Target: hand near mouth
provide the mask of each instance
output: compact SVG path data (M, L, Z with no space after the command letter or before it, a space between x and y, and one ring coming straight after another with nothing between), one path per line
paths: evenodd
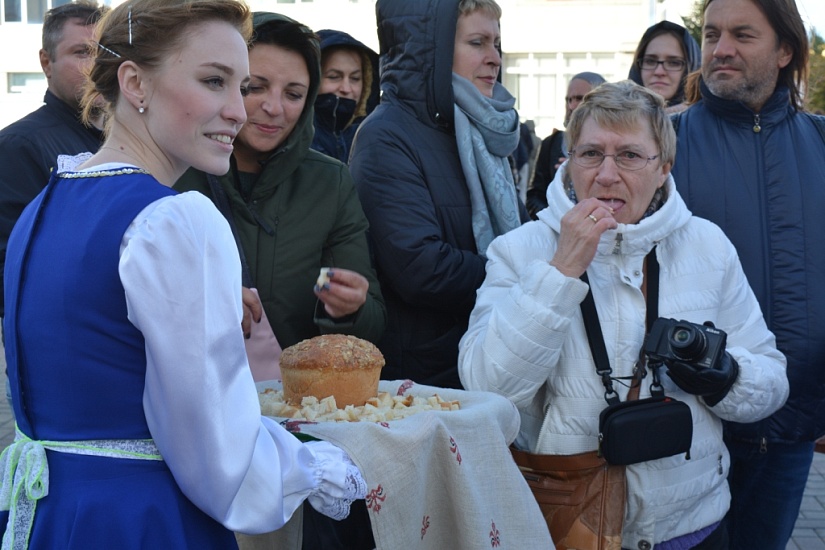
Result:
M589 198L580 202L564 215L561 221L561 228L556 251L549 263L560 271L565 276L577 278L583 274L595 256L600 238L605 231L617 228L618 224L613 217L613 209L609 203L625 203L610 198L607 202L593 198Z

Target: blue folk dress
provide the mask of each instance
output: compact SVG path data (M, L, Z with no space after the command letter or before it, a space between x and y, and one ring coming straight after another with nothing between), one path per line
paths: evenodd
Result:
M139 446L142 441L152 445L143 405L147 361L142 333L128 320L125 292L118 274L119 250L125 230L143 207L175 192L136 168L53 176L49 186L23 214L11 238L6 267L6 309L5 330L9 375L19 433L39 442L132 441L140 458L121 458L46 450L48 494L37 501L28 545L32 548L137 548L235 548L234 534L199 509L181 491L166 463ZM15 547L25 545L24 533L16 533ZM127 444L119 446L115 454L130 452ZM6 516L0 518L0 530L5 528ZM20 504L16 513L22 514L27 506Z

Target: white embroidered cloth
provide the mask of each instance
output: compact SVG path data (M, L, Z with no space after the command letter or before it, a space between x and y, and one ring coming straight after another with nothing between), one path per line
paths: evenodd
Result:
M531 492L514 462L508 448L518 433L520 415L509 400L494 393L461 391L414 384L409 381L380 381L379 391L397 395L432 396L436 393L446 400L458 400L462 409L455 411L423 411L404 419L385 422L328 422L314 423L303 420L277 419L286 429L328 441L344 449L360 469L367 483L367 505L377 548L391 550L399 548L554 548L545 521ZM258 383L259 392L268 387L281 389L280 380Z

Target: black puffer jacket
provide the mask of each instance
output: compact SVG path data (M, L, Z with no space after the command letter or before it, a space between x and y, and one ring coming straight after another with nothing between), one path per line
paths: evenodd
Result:
M779 348L787 356L787 372L790 384L790 396L785 406L767 419L753 424L726 424L726 436L753 442L787 442L812 441L825 433L825 239L825 145L810 116L792 109L788 88L779 88L757 114L740 103L717 98L701 83L702 100L679 115L677 155L673 171L677 188L694 214L712 221L719 225L737 248L745 272Z
M457 371L458 342L466 330L475 295L485 276L485 259L478 254L472 230L470 198L460 162L453 126L452 62L459 0L379 0L376 9L381 58L381 103L361 125L353 146L349 167L369 222L377 269L388 312L388 326L379 346L387 361L381 375L386 379L405 379L445 387L461 387Z

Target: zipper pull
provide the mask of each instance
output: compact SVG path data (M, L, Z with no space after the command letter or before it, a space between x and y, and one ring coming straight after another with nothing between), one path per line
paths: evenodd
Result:
M617 233L616 239L613 250L612 249L612 254L616 255L621 254L621 244L623 239L623 235L621 233Z
M759 115L758 113L754 115L754 124L753 129L754 133L760 133L761 131L760 118L760 113Z
M765 454L767 451L767 441L766 437L762 436L760 440L760 446L759 450L760 454Z

